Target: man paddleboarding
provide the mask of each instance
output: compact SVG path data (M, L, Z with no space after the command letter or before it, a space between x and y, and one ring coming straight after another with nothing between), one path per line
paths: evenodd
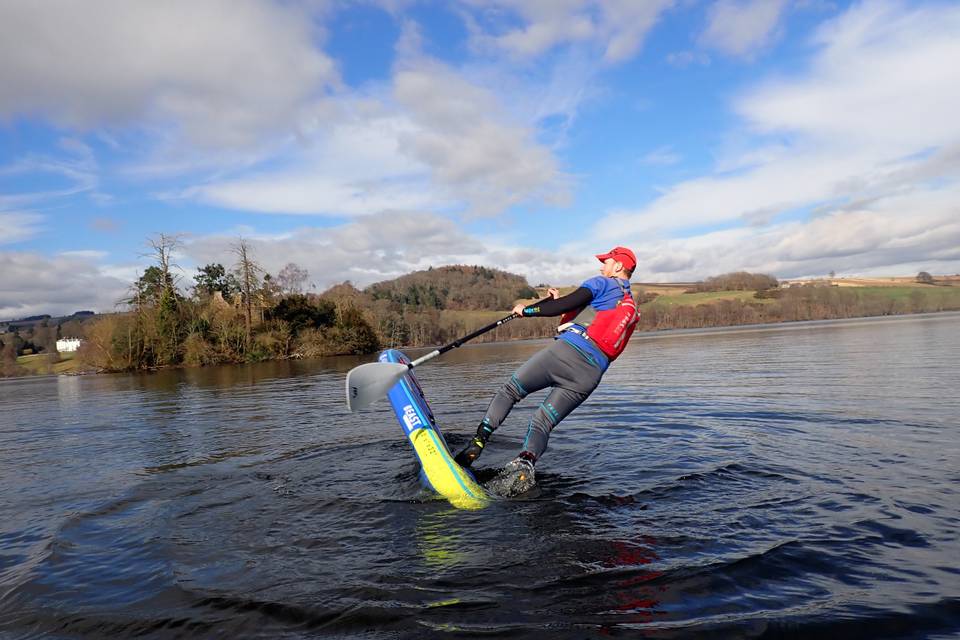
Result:
M587 398L598 385L607 368L623 351L636 326L638 311L630 289L630 278L636 266L636 258L631 249L619 246L606 253L595 256L602 264L599 275L586 280L572 293L560 298L557 289L549 289L551 299L530 305L517 304L512 311L520 317L561 317L555 341L524 363L496 393L478 427L476 435L455 458L460 465L468 467L478 458L492 434L503 422L515 404L531 393L551 386L551 390L530 421L520 454L507 465L499 477L509 493L516 494L533 487L534 465L546 450L550 432Z

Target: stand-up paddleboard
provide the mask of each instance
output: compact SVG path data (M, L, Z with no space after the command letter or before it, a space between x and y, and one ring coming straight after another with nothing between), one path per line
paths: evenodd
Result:
M421 388L411 367L388 392L387 396L396 416L413 447L422 467L420 477L423 484L445 498L455 507L465 509L481 509L489 502L489 496L468 471L459 466L451 455ZM379 362L409 365L411 360L399 350L389 349L379 355Z

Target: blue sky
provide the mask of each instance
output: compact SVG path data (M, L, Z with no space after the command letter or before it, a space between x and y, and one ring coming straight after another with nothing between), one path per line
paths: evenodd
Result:
M250 240L261 264L274 273L291 261L306 268L317 291L347 279L360 286L434 264L484 264L524 274L532 283L573 284L596 271L593 255L618 244L632 247L640 258L635 281L689 281L743 268L786 278L823 275L900 275L960 272L960 34L960 7L954 2L833 2L814 0L456 0L444 1L222 0L49 2L0 4L0 318L88 309L110 310L145 265L145 241L155 233L179 235L177 260L187 284L198 264L234 261L229 248L240 236Z

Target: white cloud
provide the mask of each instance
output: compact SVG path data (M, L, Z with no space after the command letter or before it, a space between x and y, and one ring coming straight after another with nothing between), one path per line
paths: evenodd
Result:
M397 139L416 128L404 114L389 111L378 101L344 100L337 121L329 121L312 132L308 146L290 149L290 158L281 169L255 169L232 179L216 181L190 189L182 195L220 206L271 213L322 214L337 216L367 215L390 209L423 209L445 205L449 202L429 184L427 167L402 153Z
M0 212L0 245L16 243L30 238L38 234L45 217L39 214L27 212Z
M111 171L124 178L149 182L188 174L193 187L167 183L154 189L161 199L187 198L227 208L262 212L354 216L390 210L463 210L472 215L496 215L513 204L532 199L563 203L569 194L551 150L535 140L535 120L517 118L492 91L468 81L457 71L420 55L413 27L408 26L397 57L402 58L391 84L345 93L332 60L317 48L326 2L273 2L269 0L213 0L201 3L178 0L158 4L103 0L88 3L52 2L5 5L0 23L0 87L0 118L27 115L79 130L90 129L113 150ZM98 204L109 199L96 191L99 170L90 150L74 139L65 143L90 166L87 175L75 174L70 189L86 189ZM72 167L49 159L26 158L16 171L69 171ZM26 208L38 194L14 194L0 198L0 208Z
M960 7L955 4L908 9L894 3L877 2L861 4L836 20L827 23L817 31L814 42L820 49L806 77L765 82L740 98L735 107L757 132L797 134L826 145L839 138L843 144L876 149L881 152L910 153L958 139L960 130L960 66L946 63L960 58Z
M464 4L480 9L480 15L470 21L475 45L481 48L500 50L519 58L531 58L539 56L558 46L569 44L590 44L600 47L604 61L611 63L621 62L633 56L641 47L646 36L664 10L674 5L674 0L651 0L640 2L632 0L497 0L490 2L483 0L466 0ZM504 29L485 29L480 23L485 19L494 21L508 14L512 18L519 16L523 26Z
M370 95L341 99L326 111L323 123L304 130L303 144L288 149L289 158L281 167L269 169L256 168L229 179L220 179L187 190L177 195L231 208L273 213L320 214L335 216L357 216L397 210L463 210L473 215L495 215L520 202L536 199L563 203L568 196L565 181L550 150L535 140L533 128L507 112L495 93L465 80L458 72L427 58L415 56L401 64L390 87L372 89Z
M777 27L786 5L786 0L717 0L709 10L708 25L700 38L701 44L717 49L731 56L748 58L771 43L775 36Z
M567 133L574 124L584 106L609 99L612 90L601 79L602 69L590 53L582 49L567 49L546 61L536 69L496 59L475 58L461 67L447 69L445 74L456 73L465 82L495 97L498 120L511 122L528 130L543 145L556 151L567 146ZM436 62L424 57L419 51L408 51L401 58L400 68L429 70Z
M654 166L665 166L677 164L682 160L682 156L678 153L669 145L665 145L655 149L642 156L640 160L642 164Z
M602 32L606 34L606 46L603 59L608 62L620 62L633 56L642 45L647 34L653 27L661 14L673 5L673 0L649 0L645 2L636 2L636 0L604 0L597 5L603 13Z
M41 154L31 154L20 157L5 165L0 165L0 187L7 195L0 195L0 209L31 204L46 200L71 196L85 192L96 197L96 189L99 183L97 162L90 148L79 140L68 138L59 140L59 147L64 153L59 155ZM25 191L18 184L33 179L39 179L49 186L41 190ZM56 180L60 180L57 185L50 184Z
M290 261L309 269L311 282L320 290L347 279L361 285L408 272L415 265L424 264L479 249L475 241L464 234L453 222L436 215L420 213L378 213L341 225L326 228L304 227L280 235L265 235L249 232L241 234L251 242L256 260L269 272L275 273ZM228 266L233 262L231 247L237 240L236 236L219 234L192 238L183 249L195 265L218 261Z
M97 260L107 257L110 253L100 250L96 250L89 249L85 250L73 250L60 252L58 255L63 257L72 258L81 258Z
M331 60L316 49L312 18L295 3L276 3L265 0L210 0L198 3L185 0L151 3L105 0L78 3L67 0L51 0L43 2L4 3L0 28L0 117L41 114L64 126L82 128L128 125L162 127L173 124L193 142L216 146L242 146L256 141L263 133L295 131L300 111L329 85L337 83L337 73Z
M472 213L479 215L497 214L510 206L529 199L538 198L557 204L565 203L568 196L554 158L548 149L536 143L531 129L519 123L512 122L493 93L469 83L445 67L427 62L399 70L395 78L394 91L396 99L410 114L418 130L405 132L397 139L401 150L429 167L434 180L468 202Z
M124 297L128 287L128 282L106 274L90 257L62 255L50 257L28 252L0 252L0 319L11 319L41 314L67 314L86 309L104 312L114 310L117 302Z
M435 214L408 212L373 215L328 228L304 227L282 235L244 234L253 247L255 259L269 272L274 273L291 261L309 270L309 281L319 292L346 279L360 287L422 269L452 264L474 264L503 269L526 276L533 285L542 282L565 284L596 271L597 264L590 254L570 257L558 252L517 246L507 238L470 234L448 219ZM216 261L230 267L233 261L230 248L237 238L233 235L219 234L194 238L184 248L185 264L201 265Z
M300 170L287 174L266 174L249 179L238 179L189 190L185 194L211 204L231 209L256 211L264 213L309 214L322 214L334 217L367 215L394 209L428 208L439 203L437 198L430 198L430 187L424 184L418 193L410 180L394 184L388 176L380 176L381 180L369 175L354 182L340 180L321 171L309 172Z
M597 225L594 236L604 241L623 241L696 256L695 265L673 275L709 275L727 267L740 268L752 265L798 276L829 262L833 270L914 264L934 255L942 266L955 259L942 242L958 244L950 221L960 217L960 123L960 68L943 62L960 58L960 7L952 5L909 6L878 2L859 5L819 28L813 43L819 48L808 70L797 77L761 82L734 102L747 128L729 136L739 141L736 150L723 153L715 173L672 185L645 208L617 210ZM735 241L722 240L708 229L728 226L724 234L737 233ZM907 232L912 227L926 230L921 236Z
M634 243L639 263L635 279L651 281L690 281L721 273L744 269L771 274L782 278L826 275L831 271L850 274L910 275L921 269L916 265L927 265L926 270L936 273L954 273L960 270L960 209L957 204L960 193L960 186L947 190L897 195L872 202L867 206L836 210L826 215L809 220L785 223L762 228L740 228L714 232L688 238L655 240Z

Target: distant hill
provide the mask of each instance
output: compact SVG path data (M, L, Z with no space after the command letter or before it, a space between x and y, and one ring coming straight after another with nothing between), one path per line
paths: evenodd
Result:
M338 309L358 308L377 334L381 345L391 347L437 345L467 334L500 318L519 300L532 300L541 297L523 276L481 266L454 265L426 269L370 285L361 291L348 283L339 284L320 294L320 298L335 303ZM477 342L518 338L545 337L554 333L555 319L537 318L521 323L512 323L480 337Z
M454 265L428 269L411 273L392 280L376 283L365 288L363 292L375 301L384 300L395 305L423 309L452 310L500 310L510 308L516 300L536 297L536 292L523 276L481 266Z
M29 327L48 320L48 324L60 324L72 320L83 320L95 316L95 312L87 310L81 310L65 316L54 317L49 314L36 315L18 319L0 321L0 328L8 327L13 328L18 328Z

